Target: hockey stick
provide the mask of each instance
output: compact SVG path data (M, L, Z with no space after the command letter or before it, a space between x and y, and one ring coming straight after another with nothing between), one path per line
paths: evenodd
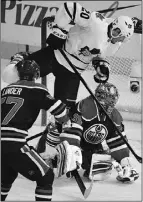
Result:
M49 130L52 131L50 128L50 126L53 124L51 122L49 123L48 124L45 129L45 130L41 132L30 137L27 137L26 140L29 141L39 137L45 134L48 134Z
M39 137L43 135L43 132L36 134L32 136L26 138L26 140L27 142L34 139Z
M102 110L110 122L114 127L115 129L118 133L124 142L128 147L132 153L138 161L138 162L142 163L142 158L136 154L132 147L131 146L128 142L124 137L116 126L106 112L99 102L96 97L88 86L84 79L83 78L79 73L74 66L70 61L63 50L59 49L59 50L66 60L71 67L77 75L78 76L80 80L88 91L92 97L96 102L97 104Z
M88 197L91 192L93 185L93 178L88 189L86 188L77 170L73 170L72 173L72 174L75 178L78 185L85 199Z

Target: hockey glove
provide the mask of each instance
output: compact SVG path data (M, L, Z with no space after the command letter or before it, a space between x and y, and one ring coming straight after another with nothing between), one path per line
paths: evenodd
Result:
M17 72L16 64L21 61L22 61L27 58L29 53L24 52L20 52L18 53L17 53L11 57L10 63L5 67L2 73L2 77L3 81L9 84L10 83L12 83L18 81L19 79L18 70Z
M21 52L17 53L11 57L10 65L11 64L15 64L15 65L19 62L26 59L28 57L29 53L25 52Z
M95 73L94 78L95 82L99 83L103 83L107 82L109 78L110 64L108 62L101 58L97 57L92 60L92 65L94 68L96 72L96 75Z
M138 19L137 17L133 17L132 20L134 24L134 33L142 34L142 20Z
M118 176L115 178L119 181L125 183L129 183L133 182L139 178L139 173L137 173L137 171L133 168L131 167L130 162L130 158L128 157L126 157L121 160L121 164L117 163L118 162L113 162L113 164L118 173Z
M68 31L67 33L67 31L57 26L57 24L54 24L56 23L50 21L48 24L49 30L50 28L52 32L49 35L46 41L47 44L52 48L56 50L57 49L62 48L65 43L67 36ZM52 20L54 20L53 18Z

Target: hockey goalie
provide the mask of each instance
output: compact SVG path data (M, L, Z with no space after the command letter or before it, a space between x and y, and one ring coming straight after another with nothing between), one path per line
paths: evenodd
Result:
M130 156L129 149L111 123L107 118L105 114L93 99L90 96L78 102L75 108L75 113L71 112L70 117L72 117L71 122L67 124L63 125L63 130L61 134L58 133L57 129L48 133L46 143L55 149L57 144L60 149L62 158L66 159L65 151L68 147L67 153L72 153L71 159L69 160L71 165L73 165L72 169L66 169L66 173L67 177L71 177L73 172L68 172L69 170L71 171L76 168L80 168L82 167L85 171L84 176L91 180L106 180L112 173L113 168L117 171L117 175L116 179L121 182L128 183L133 182L139 178L139 174L134 167L133 161ZM122 115L119 112L115 107L119 97L118 89L112 84L107 82L107 83L98 85L95 91L95 95L100 103L106 111L109 116L114 123L125 138L127 139L125 132ZM76 167L76 159L77 157L78 166ZM62 145L66 140L66 144ZM80 157L82 152L82 158ZM75 150L71 149L74 148Z
M77 108L78 112L81 114L82 118L83 134L81 138L80 145L82 150L83 158L83 162L82 166L85 171L84 176L88 177L89 179L94 178L94 180L103 180L107 178L112 173L112 169L115 168L117 171L117 180L123 182L132 182L137 179L139 175L133 167L132 160L129 153L129 149L111 123L103 111L92 98L93 97L89 96L78 103ZM123 120L121 115L115 107L119 97L118 89L112 84L107 82L104 84L99 84L95 91L95 95L98 100L108 115L117 127L124 137L127 138L125 134ZM75 116L78 117L78 115Z

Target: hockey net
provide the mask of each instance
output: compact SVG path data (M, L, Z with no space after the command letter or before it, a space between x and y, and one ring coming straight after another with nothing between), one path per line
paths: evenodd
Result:
M132 56L129 54L125 54L124 51L120 50L114 55L113 56L109 54L110 55L106 57L106 60L110 63L111 67L110 73L109 82L113 83L118 88L120 96L116 107L120 111L122 115L125 120L136 121L141 121L141 45L140 34L134 34L137 36L132 40L135 40L135 44L137 45L138 49L138 53L132 54ZM83 77L91 89L92 90L94 91L97 85L93 79L94 71L91 65L90 64L88 68L82 75ZM45 18L45 21L43 21L41 32L41 46L44 47L46 46L46 42L47 32L46 24L47 20ZM46 78L43 78L42 83L47 85L47 86L50 90L51 95L53 92L54 75L50 75ZM139 81L139 92L137 93L133 93L130 89L130 82L132 76L135 80ZM85 88L81 83L80 86L78 94L77 101L89 95L89 94ZM46 125L47 122L50 118L49 114L46 114L46 112L42 112L42 125ZM135 69L135 74L133 73L133 69ZM130 48L129 44L127 44L127 49L129 45L129 49ZM136 55L140 55L137 58ZM136 74L137 71L137 76Z
M109 81L110 82L112 83L118 88L120 96L116 107L117 107L125 119L133 121L141 121L141 62L138 60L134 58L124 57L118 56L118 54L115 56L107 56L106 59L109 62L111 66ZM139 83L139 92L132 92L130 89L130 81L138 81ZM88 77L92 76L94 73L94 69L90 66L85 74L88 74ZM133 71L134 69L138 71L138 76L136 72L134 74ZM93 84L89 85L92 86L92 85Z

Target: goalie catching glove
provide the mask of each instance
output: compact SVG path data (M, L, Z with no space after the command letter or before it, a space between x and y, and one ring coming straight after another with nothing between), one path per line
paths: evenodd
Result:
M97 57L92 60L92 65L94 68L96 72L96 74L94 76L94 80L98 83L103 83L107 82L109 78L110 64L105 60L99 57Z
M132 169L131 162L131 158L127 157L126 157L122 159L120 165L118 162L114 161L113 160L113 165L116 170L118 173L118 175L116 179L121 182L125 183L129 183L133 182L139 178L139 173L137 173L137 172L133 167Z

